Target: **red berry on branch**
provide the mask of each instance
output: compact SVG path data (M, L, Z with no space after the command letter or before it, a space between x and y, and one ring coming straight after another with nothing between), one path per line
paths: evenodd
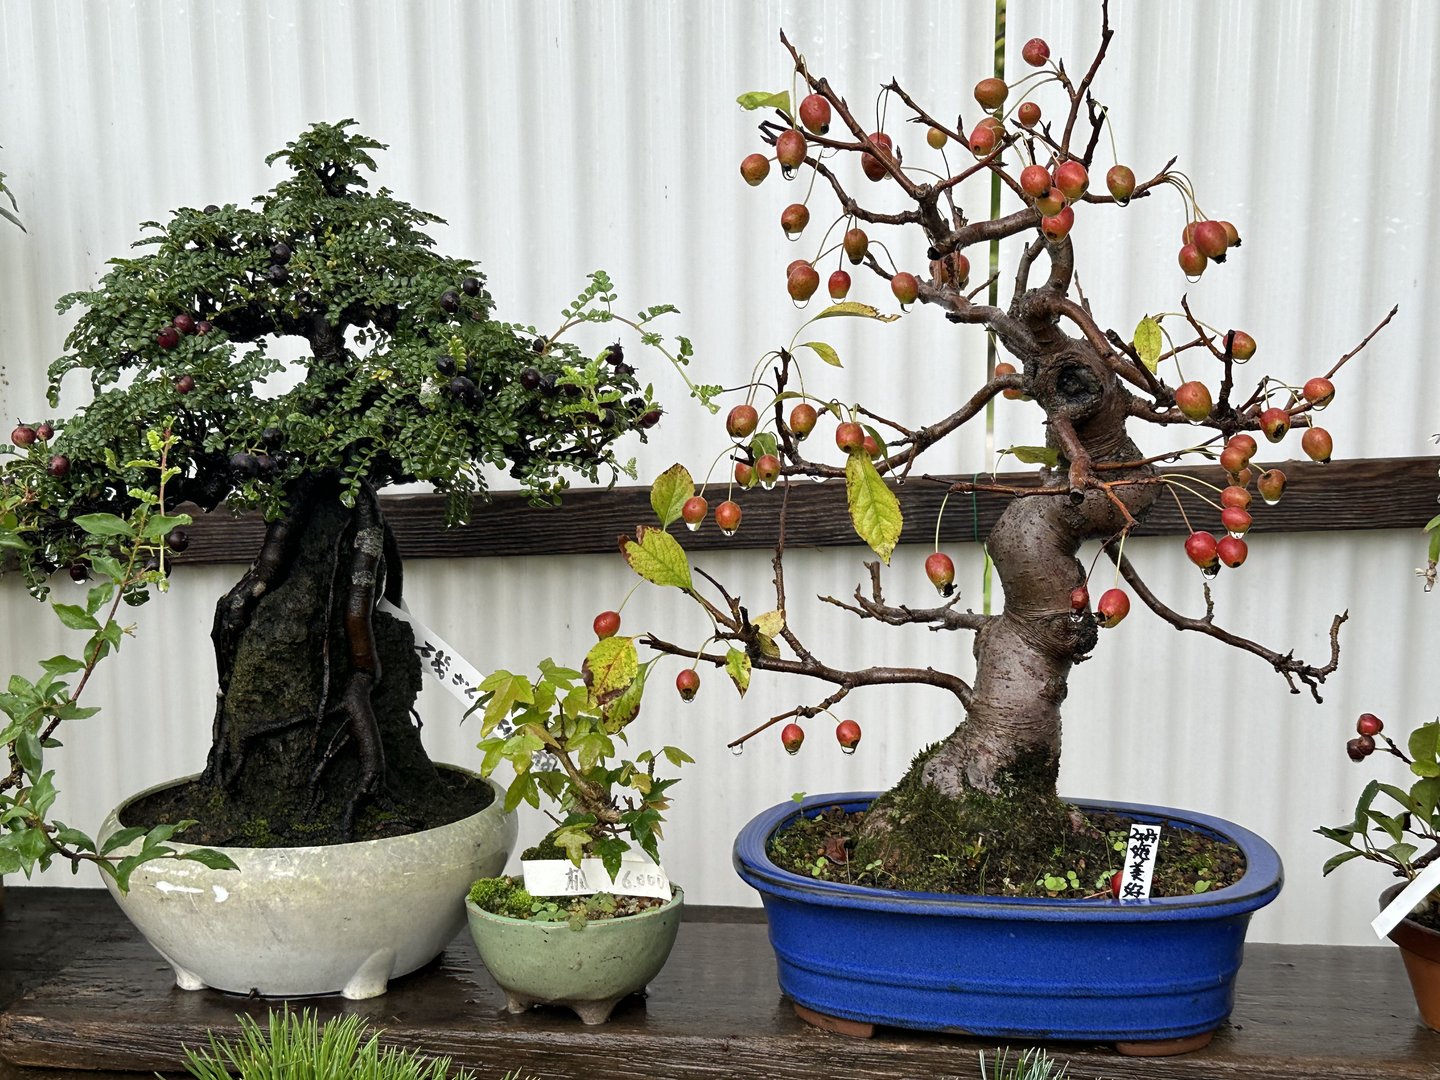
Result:
M699 688L700 682L697 672L692 668L685 668L678 673L675 681L677 690L682 700L687 702L693 700Z
M621 623L621 618L618 612L611 610L601 612L595 617L592 625L597 638L606 639L614 636L619 630Z

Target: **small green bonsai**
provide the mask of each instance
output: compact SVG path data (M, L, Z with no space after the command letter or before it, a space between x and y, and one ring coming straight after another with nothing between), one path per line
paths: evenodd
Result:
M487 676L480 685L481 696L471 711L482 712L481 773L486 776L507 760L517 773L507 792L507 809L525 801L538 808L541 792L557 805L556 826L541 846L578 863L585 856L599 858L614 880L625 852L637 846L659 863L658 841L675 777L665 778L655 772L662 759L677 768L694 760L680 748L671 746L625 755L626 728L637 716L648 670L657 661L639 662L635 638L619 635L620 616L608 610L594 620L599 639L588 653L580 671L560 667L548 658L540 664L536 680L502 670Z

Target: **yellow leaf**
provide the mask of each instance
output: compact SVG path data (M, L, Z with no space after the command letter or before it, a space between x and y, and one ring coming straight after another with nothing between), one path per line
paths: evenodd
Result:
M897 499L878 473L869 457L861 450L849 454L846 466L847 501L852 521L857 533L885 563L889 563L891 553L898 542L903 525L903 516Z

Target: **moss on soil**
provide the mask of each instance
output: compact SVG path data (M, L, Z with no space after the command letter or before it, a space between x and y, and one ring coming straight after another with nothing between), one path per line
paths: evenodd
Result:
M478 879L469 890L468 899L483 910L505 917L543 922L567 922L574 929L581 929L588 921L619 918L662 907L666 901L653 897L619 896L604 892L574 897L535 897L524 888L520 877L502 877ZM528 850L524 857L532 857Z
M920 770L933 748L921 754L903 780L865 812L848 813L834 807L778 831L769 841L769 856L782 868L817 879L908 891L973 895L1092 897L1109 895L1109 879L1121 866L1131 820L1116 814L1086 814L1052 796L1035 796L1034 791L1053 791L1054 762L1041 754L1021 759L999 778L999 795L971 791L959 799L945 795L920 779ZM1152 896L1178 896L1221 889L1239 880L1246 865L1236 846L1203 833L1170 828L1163 831L1152 887Z

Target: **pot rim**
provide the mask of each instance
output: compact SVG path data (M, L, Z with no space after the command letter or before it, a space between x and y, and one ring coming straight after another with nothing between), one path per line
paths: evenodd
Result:
M416 835L432 835L447 829L461 827L484 815L498 812L501 817L505 816L503 804L506 791L492 778L484 777L470 769L447 763L436 763L437 768L483 780L491 788L493 795L491 802L478 812L434 828L395 836L326 845L260 847L225 846L188 843L178 839L167 841L167 845L178 851L213 850L223 853L287 852L306 853L331 852L368 845L398 844ZM151 786L124 799L106 818L102 824L96 840L103 843L107 832L106 826L113 820L118 831L122 814L135 803L153 794L196 781L203 774L195 773Z
M1260 836L1224 819L1180 809L1145 804L1095 800L1067 800L1082 808L1123 813L1142 821L1175 824L1224 838L1239 846L1246 859L1246 871L1237 883L1216 892L1118 903L1112 899L1066 899L909 892L815 880L781 869L770 860L766 850L769 836L801 814L835 804L851 811L868 806L881 792L826 793L805 798L798 806L793 800L762 811L741 830L733 848L733 864L740 877L763 894L805 903L846 908L943 916L1044 921L1117 922L1168 919L1220 918L1251 912L1273 901L1283 884L1283 867L1277 851Z
M682 887L672 883L672 898L658 907L617 918L588 920L582 930L592 926L619 925L628 925L651 918L658 917L673 910L683 903L684 891ZM558 927L570 930L569 923L515 918L494 913L479 907L466 895L465 902L466 910L485 921L510 926L524 926L547 929Z

